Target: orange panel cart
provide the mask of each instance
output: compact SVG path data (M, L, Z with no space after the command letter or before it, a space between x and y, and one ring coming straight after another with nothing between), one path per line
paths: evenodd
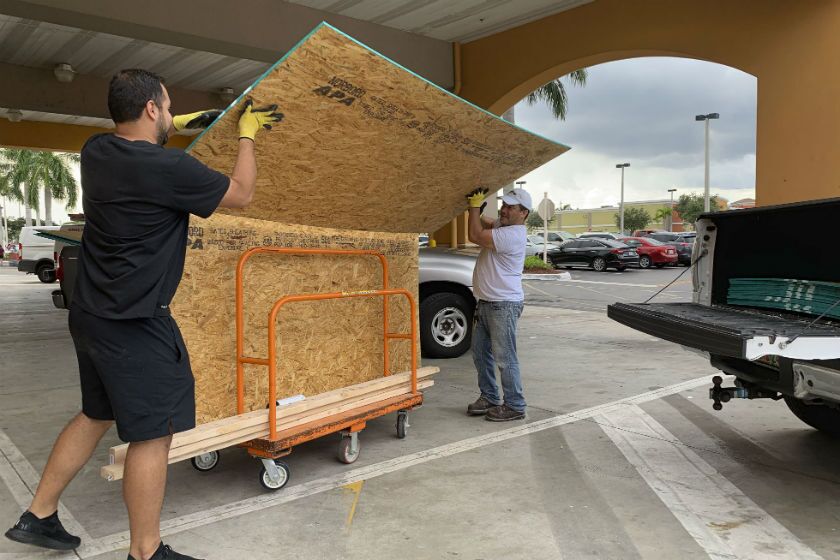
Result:
M338 448L338 459L347 464L353 463L360 454L359 432L364 429L368 421L397 411L396 433L399 438L406 437L408 426L408 411L423 404L423 396L417 389L417 347L416 304L411 294L405 289L388 289L388 263L383 253L369 250L312 249L271 247L256 247L243 252L238 262L236 277L236 298L237 414L245 414L244 364L268 366L268 402L269 436L240 444L252 456L260 459L263 465L259 477L262 487L271 490L278 490L287 484L290 473L289 465L279 459L291 453L293 446L338 432L342 435ZM411 375L410 390L404 395L388 398L305 424L285 429L277 424L276 372L277 368L276 327L278 314L285 305L294 302L328 300L360 297L383 297L383 375L390 375L389 342L394 339L408 339L411 345ZM253 256L261 253L296 255L352 255L377 257L382 265L382 288L373 290L287 295L276 300L268 316L268 357L244 356L245 329L243 285L245 264ZM389 316L388 299L391 295L404 297L409 301L411 333L389 333ZM218 451L212 451L192 458L192 465L200 471L211 470L218 462Z

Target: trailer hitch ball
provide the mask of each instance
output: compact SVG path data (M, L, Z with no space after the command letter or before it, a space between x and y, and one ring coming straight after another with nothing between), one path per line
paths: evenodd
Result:
M722 404L730 401L735 396L742 396L738 393L744 392L743 388L735 387L726 388L722 387L723 379L721 376L714 376L712 380L713 386L709 391L709 398L713 400L713 409L717 411L722 410Z

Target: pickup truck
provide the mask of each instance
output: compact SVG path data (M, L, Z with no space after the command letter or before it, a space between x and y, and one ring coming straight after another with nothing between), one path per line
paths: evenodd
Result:
M473 323L473 315L476 303L472 291L472 275L476 260L475 256L442 249L419 249L419 313L421 349L423 356L433 358L453 358L462 355L470 348ZM61 289L52 292L53 304L62 309L69 308L76 277L76 266L79 250L78 241L68 238L59 253L57 274Z
M798 288L785 288L779 293L766 288L771 284L825 288L828 295L840 289L840 262L823 240L833 238L835 220L840 213L839 198L775 206L704 214L698 218L693 254L693 303L618 303L608 306L609 317L632 328L704 353L713 367L735 378L735 387L721 387L722 378L715 375L710 393L716 410L733 398L783 400L794 414L808 425L835 436L840 436L840 301L837 295L822 296L821 301ZM738 300L738 286L750 285L753 297L747 300Z

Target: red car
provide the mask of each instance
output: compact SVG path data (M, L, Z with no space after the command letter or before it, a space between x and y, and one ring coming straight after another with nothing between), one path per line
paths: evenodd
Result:
M657 268L661 268L667 265L676 265L678 261L678 255L676 249L671 245L667 245L654 239L647 237L622 237L617 239L630 247L634 247L639 255L639 266L644 269L649 268L654 264Z

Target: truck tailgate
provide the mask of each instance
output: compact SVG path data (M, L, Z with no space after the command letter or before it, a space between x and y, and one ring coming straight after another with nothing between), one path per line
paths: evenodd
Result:
M840 325L824 321L807 328L810 323L809 319L720 305L707 306L693 303L664 303L638 304L616 303L608 307L608 317L635 329L672 342L718 355L753 360L766 355L774 355L802 359L831 359L840 358Z

